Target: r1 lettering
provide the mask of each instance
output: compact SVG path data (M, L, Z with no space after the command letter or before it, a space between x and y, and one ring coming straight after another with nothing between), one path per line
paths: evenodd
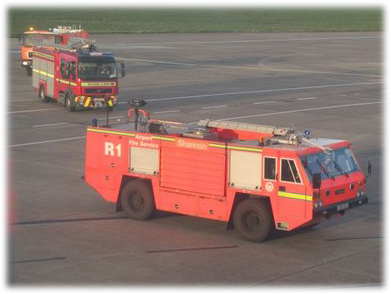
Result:
M109 142L105 142L104 147L104 154L108 156L116 156L121 157L121 144L114 145L116 144Z

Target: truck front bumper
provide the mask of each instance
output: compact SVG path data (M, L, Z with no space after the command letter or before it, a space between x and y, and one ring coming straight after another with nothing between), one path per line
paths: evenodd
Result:
M109 107L111 108L117 105L117 97L113 95L105 99L104 97L100 97L82 96L76 96L75 98L75 102L76 104L86 108L100 108Z
M347 201L338 203L314 209L314 215L317 216L323 216L328 217L337 214L343 214L346 210L357 207L361 206L368 203L368 199L366 195Z

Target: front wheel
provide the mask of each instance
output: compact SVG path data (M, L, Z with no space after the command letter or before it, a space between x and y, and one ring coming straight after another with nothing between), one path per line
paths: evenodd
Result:
M66 109L70 112L74 112L76 108L74 104L73 96L71 95L66 95L65 100L65 105Z
M272 229L273 225L273 220L271 212L269 206L266 201L263 201L259 199L245 199L238 204L234 212L233 220L234 226L243 237L248 240L255 242L261 242L265 240L269 235Z
M153 193L149 185L145 181L139 180L134 180L129 182L125 185L121 191L120 199L122 208L127 214L130 218L139 220L143 220L147 219L151 217L155 209Z

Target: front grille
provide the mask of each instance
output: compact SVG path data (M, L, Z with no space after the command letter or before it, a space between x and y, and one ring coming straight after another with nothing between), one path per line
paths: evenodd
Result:
M107 94L112 92L112 89L110 88L87 88L89 89L85 89L85 93L88 94Z

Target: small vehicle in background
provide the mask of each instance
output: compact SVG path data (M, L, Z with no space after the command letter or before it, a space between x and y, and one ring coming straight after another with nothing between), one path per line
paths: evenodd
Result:
M66 45L70 39L75 37L87 39L89 36L88 32L80 28L73 27L67 26L57 26L59 27L47 30L37 30L32 27L29 28L29 30L24 32L20 38L20 48L19 53L20 65L25 68L27 74L30 76L32 75L32 52L34 46L47 46L51 47L57 45Z

